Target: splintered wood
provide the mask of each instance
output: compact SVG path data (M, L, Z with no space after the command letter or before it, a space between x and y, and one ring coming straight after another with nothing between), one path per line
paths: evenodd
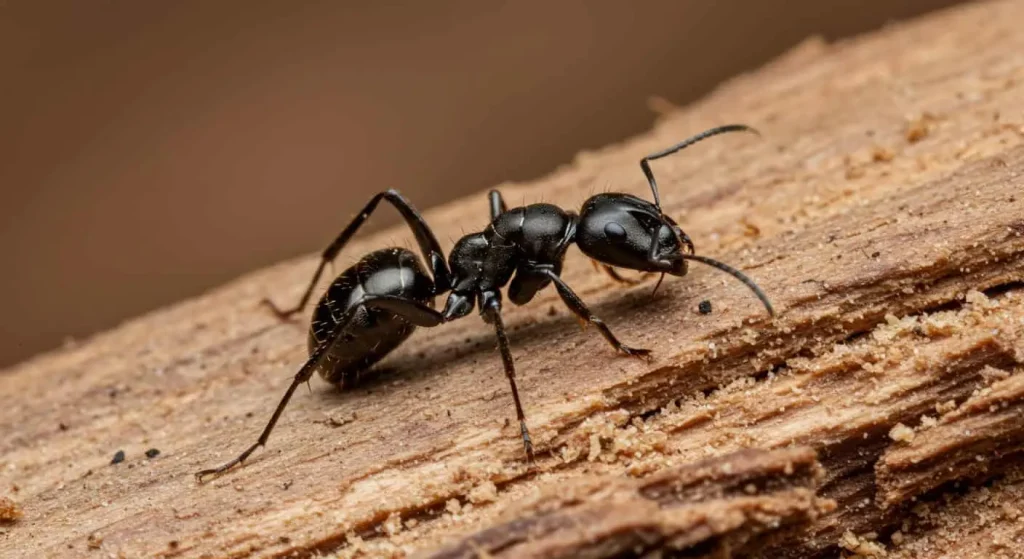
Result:
M940 559L982 558L1001 559L1016 559L1021 557L1024 536L1024 468L1017 467L989 486L976 487L948 501L924 502L917 504L902 524L902 531L898 530L891 535L892 542L900 542L888 556L894 559L914 559L926 557Z
M812 449L798 448L770 452L747 450L681 467L668 468L637 482L617 476L576 479L515 509L511 519L436 552L423 555L423 559L474 559L481 556L554 558L565 557L620 557L627 553L639 556L661 550L671 553L685 553L687 557L721 557L725 553L740 553L760 549L769 541L762 535L784 533L787 528L806 524L834 508L834 503L815 497L815 489L823 474Z
M19 505L11 498L0 496L0 524L14 522L22 517L23 513Z
M1015 464L1021 463L1024 452L1024 375L1015 374L979 391L962 405L941 417L937 422L930 416L923 422L920 437L907 439L907 444L890 448L875 467L881 503L887 506L897 505L952 480L990 477ZM1008 376L1008 372L987 366L985 372L999 376Z
M551 289L527 306L504 309L538 461L526 464L492 329L475 316L417 333L360 386L340 391L322 385L294 398L270 440L241 467L200 486L192 474L233 457L256 439L278 398L306 357L305 323L280 323L257 304L263 296L290 303L302 292L316 263L314 256L251 274L227 286L15 367L0 376L0 557L730 557L1021 557L1024 435L1024 37L1024 2L974 3L832 46L812 40L758 72L735 79L699 103L666 114L649 134L590 154L541 181L501 187L508 201L547 201L572 209L596 190L615 190L649 197L637 160L709 126L741 121L759 128L763 136L720 136L655 163L665 211L682 224L700 252L734 265L751 275L771 297L779 316L771 321L745 287L718 271L695 265L687 277L667 279L654 299L651 282L625 288L593 270L576 250L569 253L563 277L626 344L653 350L653 363L618 357L594 331L580 331ZM425 217L445 243L487 224L484 195L429 210ZM412 241L399 227L352 243L336 264L339 271L373 248Z

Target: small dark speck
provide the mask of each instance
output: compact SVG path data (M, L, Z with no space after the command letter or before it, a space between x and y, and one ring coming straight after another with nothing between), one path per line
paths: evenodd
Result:
M699 303L698 309L701 314L707 315L712 313L712 303L708 300L704 300Z
M286 536L280 536L279 538L279 542L286 545L291 543L290 537Z
M452 416L452 414L450 409L449 409L445 411L447 411L447 415L450 419Z
M123 450L118 450L115 454L110 464L119 464L125 460L125 454Z
M70 427L66 424L62 422L61 422L58 424L59 430L63 431L67 431L69 428Z
M289 480L282 483L282 489L287 490L292 486L293 482L293 480Z
M151 459L156 457L160 454L160 450L159 450L155 448L151 448L145 452L146 457Z
M872 259L873 258L877 258L880 256L880 252L878 251L876 251L871 254Z
M168 543L168 547L171 549L176 549L179 547L179 543L177 540L173 540Z
M1016 202L1016 198L1014 196L1010 196L1008 201L1010 202L1008 203L1012 203Z
M255 412L250 411L245 414L246 418L250 418L253 417L254 413Z

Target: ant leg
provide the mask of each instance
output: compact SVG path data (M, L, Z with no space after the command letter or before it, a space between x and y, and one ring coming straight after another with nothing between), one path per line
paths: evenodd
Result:
M497 190L491 190L488 195L490 208L490 213L492 221L498 217L501 214L507 211L507 207L500 192Z
M279 418L289 402L296 389L303 383L308 382L332 345L339 339L354 316L360 306L356 305L347 310L342 316L329 335L314 351L296 375L275 410L256 443L250 446L236 458L218 467L204 470L196 473L197 481L202 482L204 477L220 474L243 462L258 448L265 445Z
M709 137L728 132L743 131L748 131L760 135L756 130L748 126L740 124L734 124L715 127L695 135L678 144L663 150L647 156L641 159L640 164L642 170L652 190L655 205L660 212L661 209L658 188L653 174L649 165L649 161L655 160L675 153L691 145Z
M418 301L387 295L379 295L365 298L362 304L367 307L378 309L387 310L405 319L416 326L431 327L442 324L445 320L442 313L427 305Z
M649 359L650 350L626 346L619 341L604 322L598 317L592 314L585 304L569 286L555 273L550 269L538 268L535 272L543 274L551 279L565 305L585 323L594 324L602 335L612 347L625 355Z
M599 264L595 263L595 266L599 266L600 270L602 271L615 281L622 284L629 285L637 285L641 283L643 279L636 279L628 278L619 274L617 270L611 266L604 264ZM645 278L651 274L648 273L643 273L640 278Z
M206 476L221 474L237 465L241 465L252 453L267 442L271 433L298 386L308 382L332 346L342 335L361 306L371 307L391 310L414 324L421 326L433 326L441 323L444 319L439 312L422 303L391 296L372 296L364 299L344 312L324 342L319 344L307 361L295 376L256 443L250 446L236 458L218 467L197 472L196 477L200 484Z
M511 353L510 346L500 313L500 304L496 298L492 298L485 302L481 301L482 313L486 321L494 325L505 372L510 384L518 421L520 425L521 434L528 462L532 463L534 459L532 440L528 430L516 383L516 372L513 357Z
M308 302L316 285L328 263L333 261L344 247L376 208L382 199L387 201L398 210L414 234L423 256L431 269L437 293L446 291L450 288L451 276L445 257L435 236L416 208L394 189L389 189L374 196L362 210L324 251L319 264L309 285L296 306L283 310L268 299L263 299L261 303L267 305L281 320L286 319L301 311Z

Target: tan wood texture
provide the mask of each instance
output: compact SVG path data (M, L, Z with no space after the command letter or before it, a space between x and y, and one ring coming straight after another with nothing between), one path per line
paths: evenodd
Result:
M1021 448L1019 376L1024 372L1024 107L1024 1L971 4L833 46L810 40L769 66L731 81L699 103L667 113L649 134L589 154L536 183L500 186L510 204L545 201L575 208L593 192L612 190L648 196L638 158L713 125L744 121L764 134L719 136L655 164L666 212L678 220L702 253L742 268L768 292L780 316L770 321L749 291L725 274L695 264L686 278L668 278L652 299L652 281L626 288L595 270L573 249L563 277L626 343L654 350L652 363L616 356L593 329L581 331L551 289L525 308L505 304L522 396L538 452L537 464L527 468L493 332L476 316L416 334L360 386L340 392L320 382L297 394L267 446L240 468L200 486L192 474L230 458L252 443L306 354L306 323L280 323L256 303L265 295L286 304L299 296L316 264L313 256L253 273L199 298L138 318L112 331L22 364L0 375L0 497L22 517L0 520L0 557L265 557L326 555L382 557L440 553L469 541L478 557L558 556L558 550L612 550L644 528L607 517L548 535L481 537L537 515L542 503L582 483L622 495L624 478L685 475L696 462L731 465L746 447L770 451L749 479L774 487L754 486L749 503L739 504L720 486L707 509L689 508L649 518L650 549L685 548L689 556L741 554L767 557L893 554L925 558L953 527L974 545L952 550L950 557L1015 557L1021 539L1019 499L985 500L973 492L946 494L953 483L969 484L1001 476L986 492L1016 496L1024 483L1012 465ZM488 222L483 193L426 213L444 245ZM412 246L407 230L399 228L358 240L335 263L338 272L366 251L394 243ZM814 481L776 472L780 453L806 450L792 461L820 471ZM970 510L998 501L999 513L970 516ZM722 520L710 533L694 514ZM710 316L696 310L705 298L714 304ZM635 498L621 506L652 510ZM965 436L958 423L981 433ZM110 464L119 449L126 460Z

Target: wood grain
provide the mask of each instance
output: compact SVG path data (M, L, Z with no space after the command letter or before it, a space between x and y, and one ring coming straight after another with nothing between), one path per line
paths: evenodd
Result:
M253 441L305 354L305 323L279 323L256 304L265 295L285 303L297 299L316 263L313 256L250 274L208 294L130 321L118 328L14 367L0 376L0 491L22 508L23 518L0 526L0 557L169 557L400 556L456 543L496 525L515 505L581 478L644 477L753 447L778 451L796 444L814 449L825 471L814 498L837 503L834 512L815 517L781 541L743 552L771 557L871 553L943 529L939 522L902 534L910 510L879 495L875 466L908 443L899 425L919 430L926 416L949 412L994 382L990 368L1016 377L1024 362L1024 36L1019 31L1024 2L975 3L832 46L812 39L771 65L727 83L701 102L667 115L646 135L589 154L535 183L500 186L510 204L545 200L574 208L594 191L613 190L648 196L638 158L712 125L741 121L759 127L764 137L719 137L655 164L665 208L693 238L699 252L733 264L752 276L769 294L780 316L771 322L745 287L714 270L695 267L687 278L667 280L654 299L650 282L626 289L593 270L579 253L571 250L564 277L626 343L654 350L654 362L616 357L594 330L581 332L550 289L528 306L505 311L520 374L520 389L539 456L533 470L526 467L493 334L477 316L417 334L360 387L340 392L320 383L295 398L269 444L240 469L200 486L192 473L230 458ZM486 201L482 194L426 213L445 245L487 223ZM951 508L970 507L970 496L940 496L949 486L902 482L894 469L883 488ZM339 271L372 247L411 243L406 230L394 229L356 241L336 263ZM969 468L947 480L976 483L992 474ZM1008 430L993 452L1019 445L1020 430ZM1020 482L1008 476L995 491L1018 491ZM714 302L710 316L696 312L702 299ZM127 460L110 464L119 448Z
M424 557L424 559L473 559L477 557L550 557L609 558L632 554L638 556L664 551L691 557L712 558L759 548L793 527L805 524L834 509L835 503L815 497L815 489L824 472L810 448L795 448L772 451L745 450L679 467L668 468L637 482L620 476L580 477L514 509L511 519Z

